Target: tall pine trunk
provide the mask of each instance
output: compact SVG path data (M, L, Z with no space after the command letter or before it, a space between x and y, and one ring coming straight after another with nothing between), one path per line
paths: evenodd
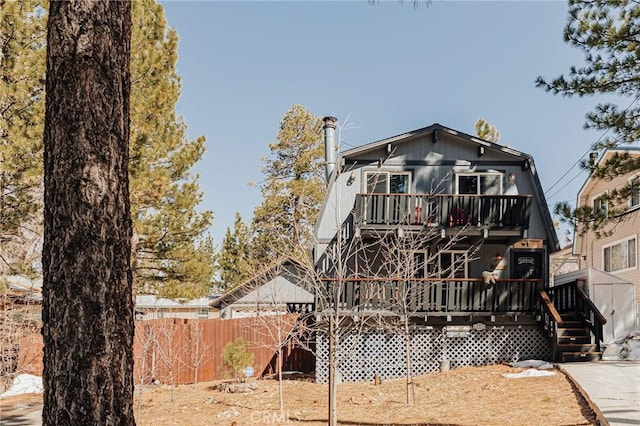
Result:
M131 225L128 183L128 153L130 77L129 73L131 5L128 1L79 0L66 2L51 1L48 21L45 130L44 137L45 193L43 265L44 410L43 423L47 425L135 425L133 413L133 342L134 324L130 260L131 250Z

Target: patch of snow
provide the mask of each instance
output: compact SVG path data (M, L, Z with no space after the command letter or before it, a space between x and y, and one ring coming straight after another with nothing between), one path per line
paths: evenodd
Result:
M542 371L531 368L519 373L507 373L503 374L503 377L508 378L521 378L538 377L542 377L551 376L556 374L555 372L547 371Z
M39 393L43 393L43 385L41 377L28 374L23 374L14 378L13 383L10 389L4 393L0 395L0 399L12 396L24 394Z
M553 364L545 361L539 360L527 360L523 361L513 362L510 364L512 367L523 368L527 368L546 369L550 369L554 368Z

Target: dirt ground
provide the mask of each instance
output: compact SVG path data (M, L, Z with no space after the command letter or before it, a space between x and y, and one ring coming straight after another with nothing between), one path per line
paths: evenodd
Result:
M524 371L502 365L485 367L469 367L419 377L415 379L416 404L406 405L405 380L389 380L377 386L372 383L346 383L338 385L338 414L341 424L389 425L394 424L485 425L585 425L596 424L595 416L564 374L557 370L555 376L506 379L502 374ZM174 387L174 402L170 387L165 385L136 388L135 407L138 425L219 425L286 424L325 425L327 421L327 386L300 380L284 380L285 413L279 414L278 383L273 380L254 381L258 388L248 393L225 393L214 389L214 383L201 383L195 386L187 385ZM41 408L41 396L21 396L0 400L0 423L26 407Z

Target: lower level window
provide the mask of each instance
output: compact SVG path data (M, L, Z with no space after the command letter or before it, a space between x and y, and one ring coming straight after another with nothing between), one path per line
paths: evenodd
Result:
M634 237L604 248L603 250L604 264L604 270L608 272L620 271L626 269L635 268L637 265L637 253L636 238Z

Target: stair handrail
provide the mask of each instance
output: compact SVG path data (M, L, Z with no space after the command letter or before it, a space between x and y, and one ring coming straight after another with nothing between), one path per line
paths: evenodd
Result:
M545 290L540 290L538 295L542 302L541 306L553 319L557 324L562 325L564 321L551 300Z
M597 351L600 351L600 343L603 339L603 326L607 321L606 319L585 292L578 286L576 286L576 294L583 304L580 310L580 306L576 306L576 312L584 316L584 322L594 335Z
M558 357L557 334L557 329L558 325L562 325L564 322L560 314L557 310L546 291L543 289L538 291L538 295L540 310L540 314L543 324L544 329L547 333L547 335L551 342L553 358L555 361Z

